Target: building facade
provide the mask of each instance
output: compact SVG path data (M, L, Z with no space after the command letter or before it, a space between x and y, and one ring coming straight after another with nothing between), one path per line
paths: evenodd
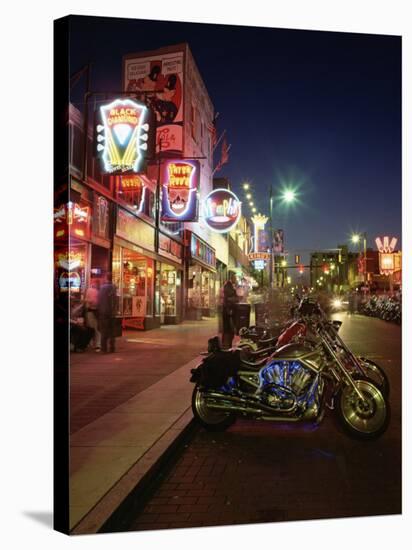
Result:
M95 127L84 120L82 112L70 104L68 115L70 134L70 163L68 177L70 200L68 204L60 204L57 197L54 217L56 284L62 292L68 292L73 299L83 300L87 287L94 281L101 280L111 271L117 291L117 315L124 328L149 329L165 324L179 323L186 318L198 319L215 315L221 287L227 276L232 251L233 268L243 262L247 270L244 252L237 233L230 235L212 231L205 221L203 206L206 197L213 189L213 154L210 127L215 111L187 43L156 50L126 55L123 59L123 96L145 104L156 117L156 153L138 173L119 175L105 174L95 155ZM187 169L187 163L197 178L186 178L190 187L195 180L195 187L177 190L165 184L166 174ZM94 99L95 111L104 103L115 99L101 94ZM191 212L191 217L183 222L179 213L183 209ZM96 119L90 104L87 111L89 122ZM67 234L70 240L69 247L62 245ZM83 137L87 125L87 141ZM241 220L239 227L245 225L247 221Z

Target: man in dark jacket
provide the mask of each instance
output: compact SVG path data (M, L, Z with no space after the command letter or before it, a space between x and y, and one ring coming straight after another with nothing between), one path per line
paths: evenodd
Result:
M224 284L223 291L222 318L222 346L224 349L228 349L232 347L232 343L235 331L234 316L235 318L235 310L238 299L235 286L236 284L236 275L232 272L228 281Z
M116 351L115 350L114 322L116 309L116 289L112 282L112 273L107 273L105 282L100 289L98 299L98 318L99 330L101 334L101 350L103 353ZM109 342L109 351L106 347Z

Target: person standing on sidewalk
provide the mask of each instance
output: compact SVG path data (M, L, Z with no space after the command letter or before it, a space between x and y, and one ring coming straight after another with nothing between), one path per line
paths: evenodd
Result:
M109 271L106 275L105 283L101 286L98 297L98 305L97 309L98 319L98 324L101 335L101 351L104 353L113 353L115 350L115 338L114 327L116 304L116 289L112 282L112 275ZM107 348L109 342L109 351Z
M85 296L86 322L87 326L94 330L94 335L92 339L92 345L97 353L100 351L101 342L100 344L101 337L100 333L98 329L98 312L97 314L99 292L100 286L100 281L96 280L98 281L93 281L87 290Z
M236 275L232 272L229 278L224 285L223 290L222 319L222 345L223 349L227 349L231 348L235 330L235 310L238 299L235 286L236 284Z

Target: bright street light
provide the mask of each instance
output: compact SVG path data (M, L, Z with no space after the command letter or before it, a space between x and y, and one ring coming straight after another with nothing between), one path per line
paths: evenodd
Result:
M243 185L243 189L246 190L248 190L250 188L250 184L248 183L244 183Z
M285 260L282 260L281 265L282 267L286 267L287 263Z
M251 199L252 197L253 196L249 193L246 194L246 199Z
M256 207L252 208L252 212L254 213L258 210L255 208Z
M352 235L351 239L352 243L356 244L359 243L360 239L360 235L359 234L355 234L353 235Z
M253 207L254 205L255 204L251 201L250 203L249 201L249 206Z
M294 202L296 198L296 194L294 190L292 189L287 189L283 191L282 196L284 202L289 203L290 203Z

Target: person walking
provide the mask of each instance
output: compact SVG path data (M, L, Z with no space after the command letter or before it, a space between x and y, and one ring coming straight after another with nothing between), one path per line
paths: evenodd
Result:
M97 309L98 319L98 325L101 335L101 351L104 353L113 353L115 350L115 346L114 325L116 305L116 289L112 282L112 274L107 272L105 283L101 286L98 297L98 305Z
M235 310L238 299L235 286L236 284L236 275L232 272L229 278L224 285L223 290L222 319L222 349L228 349L232 347L232 343L235 331Z
M92 345L96 352L99 352L101 347L101 336L98 325L98 315L97 311L98 307L98 302L100 285L100 281L97 280L92 282L86 292L85 297L86 325L94 330L94 334L92 340Z

